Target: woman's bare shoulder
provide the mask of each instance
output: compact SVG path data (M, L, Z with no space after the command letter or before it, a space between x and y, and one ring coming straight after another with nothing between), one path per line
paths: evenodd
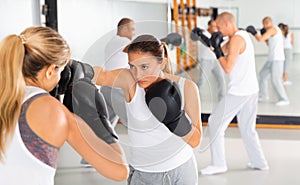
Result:
M26 115L28 123L37 134L46 141L51 144L59 147L66 139L69 127L68 122L68 111L70 117L71 115L67 108L59 101L53 97L49 95L43 96L38 98L32 102L29 108Z

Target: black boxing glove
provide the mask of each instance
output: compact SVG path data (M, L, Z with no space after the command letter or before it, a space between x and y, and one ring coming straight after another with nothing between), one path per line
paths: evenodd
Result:
M210 40L204 33L205 30L201 29L197 27L193 29L190 35L191 40L195 41L199 41L206 46L209 47L211 46L211 44Z
M108 119L108 115L106 103L102 95L97 88L91 81L94 75L93 68L88 64L83 63L73 60L70 65L71 73L71 80L64 94L63 104L72 112L82 118L89 126L94 132L97 136L109 144L117 142L118 138Z
M62 93L66 95L64 95L63 104L72 112L73 112L72 97L73 86L74 82L75 82L81 79L86 78L90 80L91 81L94 75L93 67L88 64L76 61L77 60L72 60L69 65L69 68L71 72L71 76L70 81L67 85L68 86L61 89L67 89ZM62 83L64 82L59 82L59 84Z
M246 31L250 33L254 36L258 33L257 32L254 26L250 25L246 28Z
M263 27L260 31L260 32L262 36L265 32L266 34L266 29L264 28Z
M55 89L52 89L49 93L50 95L57 99L59 99L58 94L58 84L53 88Z
M153 84L152 84L146 92L145 97L146 103L154 116L168 128L171 132L180 137L184 136L190 132L192 128L192 123L186 118L184 110L181 110L181 98L180 91L176 83L166 79L162 80Z
M215 54L217 59L221 58L219 57L224 57L223 50L222 52L221 44L223 41L223 36L221 32L214 32L212 35L210 41L211 39L211 44L214 49L215 50L213 50Z
M72 101L72 106L73 112L84 120L94 132L97 136L109 144L117 142L118 137L111 125L108 118L108 113L106 103L102 94L100 93L95 85L91 83L90 79L86 77L73 82Z
M60 95L64 94L66 91L70 82L71 78L71 69L69 65L66 65L64 69L61 73L61 77L59 82L58 85L58 92L56 92Z
M71 70L69 64L67 64L64 69L61 73L60 76L61 76L60 80L56 86L50 93L50 95L51 95L56 98L57 98L59 94L60 95L64 94L67 89L71 79Z
M182 42L182 38L180 34L176 33L171 33L169 34L165 37L159 40L162 40L160 41L167 43L165 44L170 44L174 46L180 46Z

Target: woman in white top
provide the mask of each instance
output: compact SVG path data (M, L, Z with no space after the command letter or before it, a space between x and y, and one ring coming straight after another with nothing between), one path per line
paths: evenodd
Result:
M61 72L70 60L70 50L68 45L64 39L55 31L46 27L37 26L27 28L19 35L9 35L0 43L0 66L1 70L0 77L0 112L0 178L1 184L10 185L22 184L23 185L53 185L56 168L59 149L66 141L83 157L101 174L108 178L119 181L127 179L129 170L123 159L125 159L120 146L117 142L110 145L101 140L94 134L82 135L83 131L90 133L87 124L81 119L70 112L61 102L49 95L49 93L57 84L60 79ZM90 146L90 142L96 144L97 148Z
M197 85L192 81L173 75L167 50L167 46L152 35L142 35L133 40L129 46L124 49L128 52L130 69L121 69L110 71L106 71L99 67L94 67L95 73L95 81L97 85L122 88L125 96L128 125L128 132L130 143L131 155L130 166L131 166L128 184L132 185L141 184L155 185L160 184L185 184L194 185L198 184L198 176L196 164L192 148L198 146L200 142L201 133L200 100ZM156 119L147 106L145 100L145 95L150 86L162 79L168 79L178 84L182 99L182 109L184 110L192 125L191 130L185 136L180 137L169 131L167 127L161 122Z
M294 39L294 35L293 33L289 31L289 29L288 25L282 24L281 24L280 28L284 37L283 36L284 42L283 41L284 47L284 51L285 57L284 66L283 77L283 81L284 85L289 85L293 82L289 81L288 80L288 74L290 69L290 65L293 60L293 53Z

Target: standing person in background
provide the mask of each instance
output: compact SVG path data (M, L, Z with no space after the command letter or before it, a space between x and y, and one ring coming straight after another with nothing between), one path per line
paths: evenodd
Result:
M282 31L284 27L284 24L283 23L279 23L278 26Z
M113 70L123 68L129 68L128 61L128 57L127 53L123 52L124 47L128 45L135 34L135 23L132 19L126 18L122 18L119 22L117 26L117 33L107 44L105 48L105 62L104 69L109 70ZM109 119L114 127L117 123L119 118L124 125L128 124L127 123L126 112L124 101L124 96L122 90L105 86L101 87L101 91L103 94L107 104L109 115Z
M54 178L57 166L57 160L60 148L66 141L101 174L108 178L119 181L124 180L128 177L128 167L125 163L124 159L124 155L118 142L108 144L90 132L89 125L79 117L72 113L60 102L48 93L57 85L61 77L61 73L69 62L70 58L70 50L68 45L64 39L55 31L50 28L38 26L26 28L20 35L9 35L0 43L0 87L0 112L0 178L1 184L10 185L22 184L23 185L54 185ZM82 133L84 130L88 132L91 140L88 140ZM105 104L103 103L98 105L105 110ZM96 148L91 145L91 142L98 144ZM92 116L99 117L98 113Z
M284 85L290 85L293 83L290 81L288 81L288 74L290 70L290 66L293 60L293 53L294 39L294 35L293 33L289 31L289 29L288 25L283 24L280 28L282 32L284 40L284 52L285 56L283 77L283 81Z
M254 26L249 26L245 29L254 36L257 41L262 42L269 40L267 44L269 49L268 52L268 60L262 68L259 74L260 79L259 80L259 85L260 89L259 94L259 101L263 101L269 99L268 93L267 82L268 77L271 75L271 79L272 85L278 99L275 105L280 106L289 105L289 100L284 88L282 77L283 73L284 59L285 61L283 42L283 36L281 31L278 26L274 26L270 17L265 17L262 21L263 27L266 31L263 35L258 34Z
M212 73L213 77L214 77L217 84L217 101L220 101L225 94L225 87L224 74L222 69L214 53L206 46L201 42L199 42L200 64L200 76L197 84L199 88L199 89L201 93L201 88L204 84L205 80L205 78L208 74ZM213 33L217 31L217 28L215 20L210 20L209 22L208 20L208 25L207 30L202 33L208 37L206 38L210 38Z
M128 57L127 53L123 52L124 47L128 45L132 39L135 34L135 23L132 19L126 18L122 18L119 22L117 26L117 34L111 38L111 39L107 44L105 48L105 63L104 68L107 70L113 70L121 68L129 68L128 61Z
M253 44L249 35L246 31L238 30L236 25L234 16L228 12L224 12L217 16L216 22L219 32L213 33L210 42L214 52L225 73L229 74L228 91L226 95L222 99L214 108L209 118L208 122L211 156L212 160L210 165L200 171L202 175L211 175L219 173L223 173L227 171L227 167L225 155L225 146L224 139L225 131L234 117L237 116L239 130L245 146L249 159L248 167L253 169L266 170L269 168L260 144L258 134L255 128L257 111L258 97L258 85L255 67L255 57ZM221 47L223 40L223 36L229 36L229 41Z

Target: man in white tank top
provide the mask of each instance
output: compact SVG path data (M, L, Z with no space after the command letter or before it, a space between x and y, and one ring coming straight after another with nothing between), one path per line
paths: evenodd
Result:
M221 99L225 94L225 85L224 74L222 69L216 57L212 51L202 43L200 42L199 41L200 69L200 74L199 79L197 84L199 88L200 92L201 92L203 85L210 73L212 73L213 77L215 78L217 90L217 101L220 101ZM210 20L208 23L207 31L203 32L203 34L209 38L210 38L212 33L216 31L217 31L216 23L214 20Z
M259 138L255 128L258 97L258 85L256 76L254 51L252 43L248 33L237 29L234 17L231 13L224 12L218 16L216 20L218 29L221 33L217 34L214 33L211 38L211 44L218 59L223 69L229 76L228 92L225 96L214 108L209 118L208 123L212 164L201 170L202 175L210 175L219 173L223 173L227 171L227 165L225 160L224 135L226 129L234 117L237 116L238 123L241 135L245 145L249 159L248 167L261 170L266 170L269 168L260 145ZM222 35L229 37L229 41L221 47Z
M260 79L259 83L260 89L259 96L259 100L262 101L268 98L267 79L271 74L271 80L273 88L278 99L277 106L289 105L289 100L285 91L283 84L283 80L282 80L284 60L285 60L283 42L283 36L279 27L273 25L271 17L265 17L262 22L263 22L263 26L266 31L264 34L260 35L258 34L253 26L248 26L253 28L247 31L254 35L257 41L262 42L268 40L268 45L269 49L268 54L268 60L262 68L259 74Z
M123 52L123 50L131 41L135 33L135 24L133 20L128 18L123 18L119 21L117 29L117 33L107 44L105 48L105 62L104 69L109 70L113 70L123 68L129 68L128 61L128 57L127 53ZM109 119L113 126L115 126L118 120L121 119L122 123L126 125L127 124L126 111L124 101L124 96L122 90L118 89L113 89L109 87L101 87L101 91L103 94L107 104L109 115Z

